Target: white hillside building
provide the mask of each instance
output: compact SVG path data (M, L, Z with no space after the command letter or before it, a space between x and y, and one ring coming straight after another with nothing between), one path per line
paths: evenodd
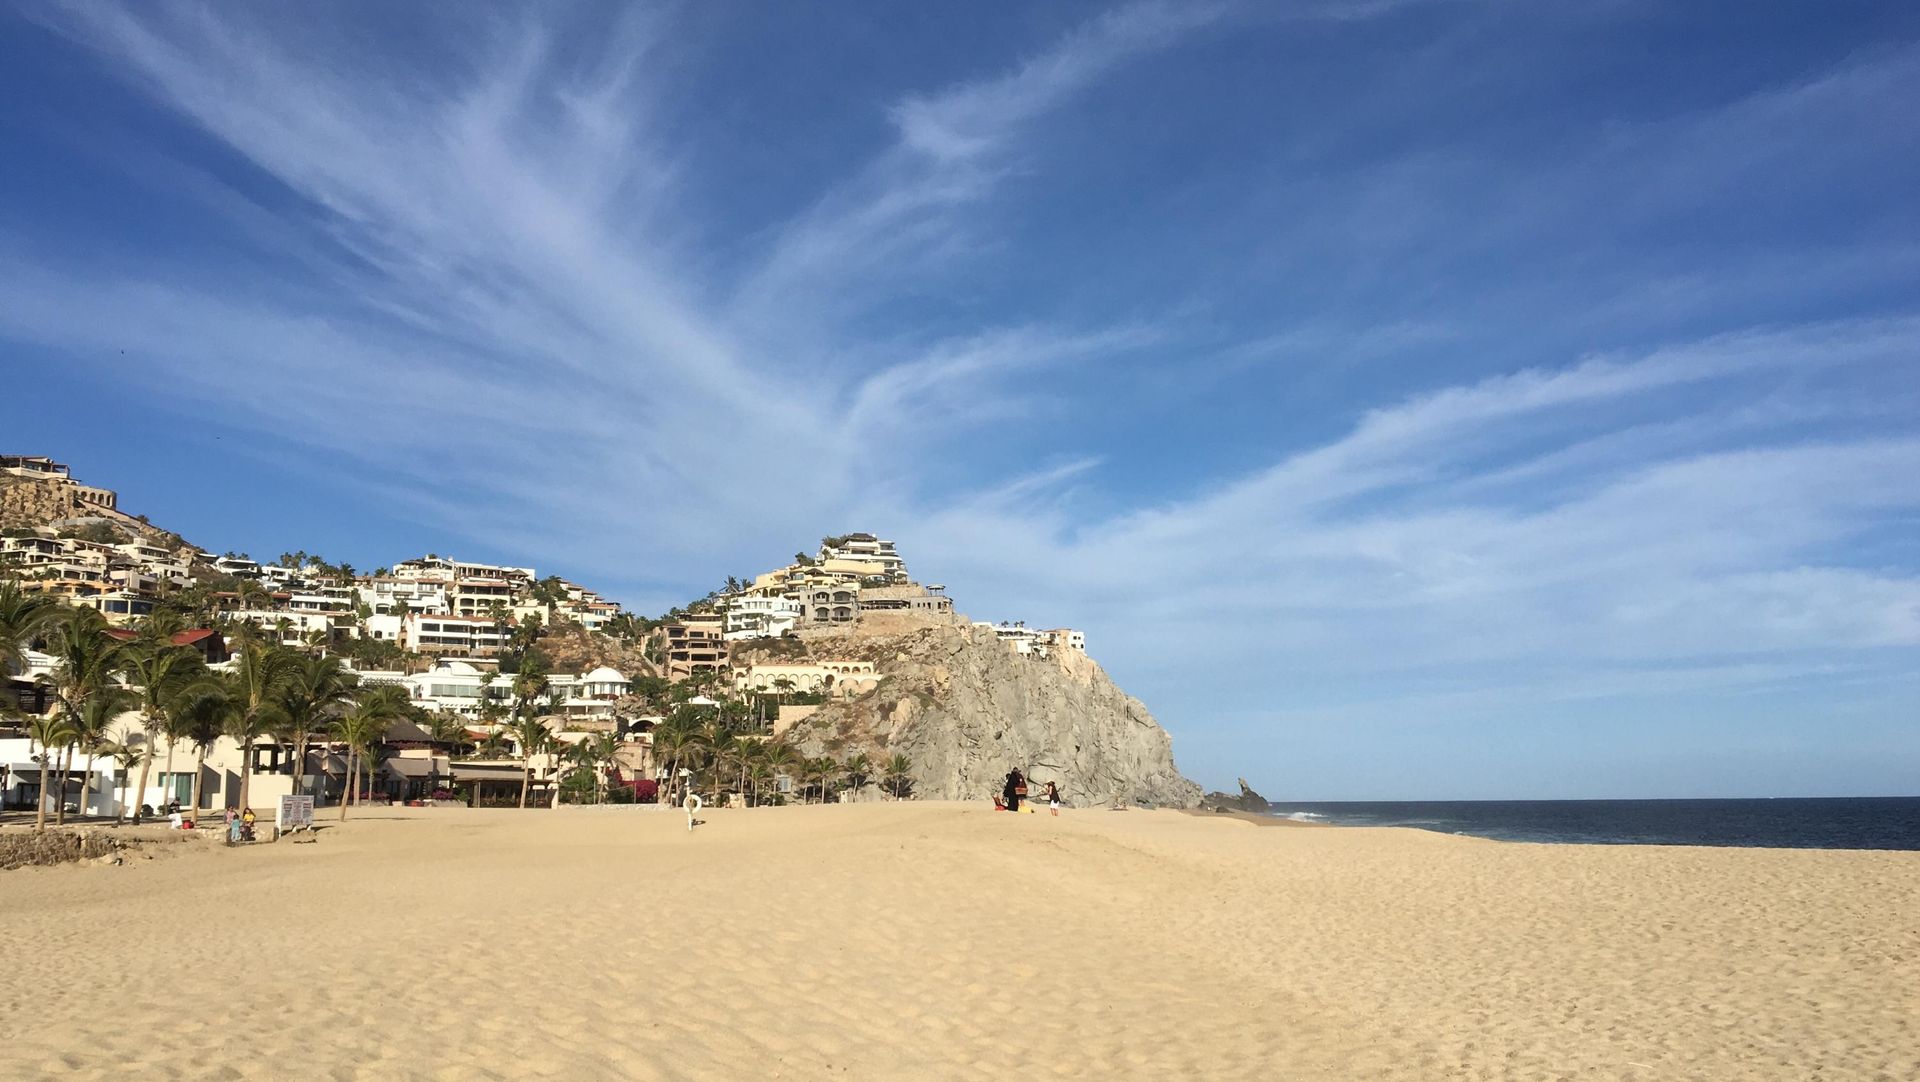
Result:
M798 598L756 595L735 595L726 600L724 639L729 641L764 637L778 637L798 627L804 619L805 603Z

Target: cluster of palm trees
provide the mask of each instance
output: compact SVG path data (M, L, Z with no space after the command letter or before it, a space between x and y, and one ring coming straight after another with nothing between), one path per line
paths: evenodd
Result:
M0 582L0 670L24 668L24 650L40 646L56 661L45 681L53 708L25 719L30 741L39 747L41 794L35 827L45 829L50 778L57 773L59 792L53 803L56 826L66 822L65 780L78 759L86 762L78 808L86 808L95 764L102 757L116 760L130 779L138 766L132 801L121 801L121 819L145 797L156 749L165 737L165 774L172 776L175 747L186 744L197 751L190 806L200 809L206 755L223 735L243 747L237 806L249 807L255 745L266 739L291 748L295 792L300 790L308 750L318 738L346 746L349 790L356 789L360 770L375 777L383 760L383 742L391 723L417 712L399 687L358 687L358 677L335 658L258 640L243 627L226 671L210 670L198 650L172 642L178 619L150 618L131 639L115 634L98 612L21 591L14 582ZM130 711L138 718L132 727L117 724Z
M898 799L911 795L911 760L898 753L881 764L865 753L857 753L843 760L828 756L806 757L791 743L742 730L724 713L683 706L652 730L653 755L666 780L658 799L671 804L683 799L688 787L713 793L728 791L742 793L752 805L768 802L781 775L797 780L802 803L827 802L841 787L858 789L878 779L886 792Z

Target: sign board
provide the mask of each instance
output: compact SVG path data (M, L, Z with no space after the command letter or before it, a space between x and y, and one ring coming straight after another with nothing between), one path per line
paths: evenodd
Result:
M311 829L313 820L314 797L310 795L286 795L280 797L276 815L276 826L281 832L297 829Z

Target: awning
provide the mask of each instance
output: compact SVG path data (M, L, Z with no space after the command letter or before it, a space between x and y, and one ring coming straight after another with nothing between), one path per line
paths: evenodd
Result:
M447 776L444 772L434 770L432 760L419 758L402 758L387 759L386 765L392 772L402 777L412 779L423 779L435 776Z
M457 781L517 781L524 777L524 768L518 764L508 763L485 763L481 764L455 763L451 766L452 777Z

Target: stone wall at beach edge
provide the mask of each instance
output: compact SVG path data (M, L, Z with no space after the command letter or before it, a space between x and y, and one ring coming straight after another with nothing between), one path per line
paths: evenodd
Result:
M51 829L45 831L9 830L0 833L0 869L12 869L30 866L45 866L116 855L123 847L122 841L104 832L95 830Z
M1046 658L1017 655L991 632L956 621L952 626L925 625L899 634L850 633L808 640L814 656L871 660L884 678L875 692L852 701L828 704L792 731L803 753L845 757L865 750L878 763L897 753L910 757L916 795L925 799L989 799L1011 766L1027 768L1036 783L1056 781L1070 805L1085 807L1119 803L1190 808L1198 803L1202 788L1177 772L1170 737L1140 702L1116 687L1092 657L1066 649Z

